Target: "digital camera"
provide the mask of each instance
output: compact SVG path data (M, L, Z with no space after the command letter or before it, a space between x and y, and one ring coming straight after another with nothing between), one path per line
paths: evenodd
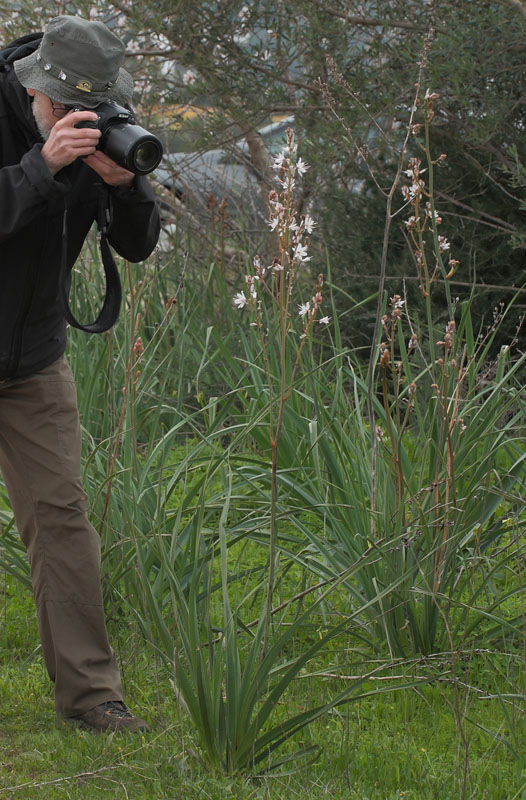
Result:
M77 123L76 128L97 128L101 130L101 136L97 147L120 166L138 175L143 175L152 172L160 163L163 153L162 144L158 138L143 128L135 124L135 118L132 111L112 101L107 101L89 109L80 105L75 105L72 110L77 111L89 110L98 114L98 120L88 120Z

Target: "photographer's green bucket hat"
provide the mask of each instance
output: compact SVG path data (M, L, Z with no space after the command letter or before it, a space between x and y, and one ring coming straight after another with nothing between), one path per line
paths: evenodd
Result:
M133 82L131 75L122 67L126 45L100 21L89 21L78 17L63 15L53 18L47 25L38 51L13 63L16 75L23 86L43 93L53 100L68 105L77 103L91 109L102 102L110 100L123 104L132 102Z

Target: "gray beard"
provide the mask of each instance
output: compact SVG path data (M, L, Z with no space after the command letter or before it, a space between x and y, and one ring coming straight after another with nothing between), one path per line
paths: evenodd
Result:
M47 140L50 134L52 126L48 124L43 113L38 96L34 96L32 104L32 111L37 127L42 138L45 142Z

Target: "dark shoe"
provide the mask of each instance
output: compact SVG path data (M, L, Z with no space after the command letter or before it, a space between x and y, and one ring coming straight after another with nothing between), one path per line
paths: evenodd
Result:
M149 727L145 721L133 715L122 701L108 701L99 705L79 716L65 718L67 722L73 723L84 729L90 729L98 732L113 731L145 732L149 731Z

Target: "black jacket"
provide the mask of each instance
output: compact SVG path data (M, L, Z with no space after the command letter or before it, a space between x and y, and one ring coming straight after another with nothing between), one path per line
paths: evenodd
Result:
M27 376L48 366L64 352L66 341L66 327L59 294L59 282L62 248L67 246L67 268L71 270L97 214L102 179L80 159L52 176L40 153L43 143L33 118L29 96L10 67L0 74L0 379ZM111 188L113 219L108 236L109 242L122 257L134 263L148 258L157 242L160 229L159 213L150 184L145 177L137 177L131 189ZM64 241L62 227L65 208L67 211L67 235Z

